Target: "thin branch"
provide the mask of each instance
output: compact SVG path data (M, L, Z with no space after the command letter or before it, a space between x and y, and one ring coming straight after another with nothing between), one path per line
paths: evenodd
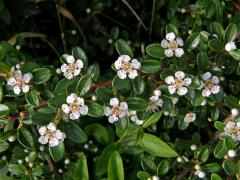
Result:
M151 17L150 25L149 32L149 40L151 40L152 30L154 20L155 12L156 0L153 0L152 12Z
M104 82L98 83L93 86L92 87L93 91L94 90L98 87L112 87L112 81L107 81L109 82Z
M122 1L129 9L140 23L143 27L145 30L146 31L147 31L147 27L146 26L138 15L128 2L126 0L122 0Z

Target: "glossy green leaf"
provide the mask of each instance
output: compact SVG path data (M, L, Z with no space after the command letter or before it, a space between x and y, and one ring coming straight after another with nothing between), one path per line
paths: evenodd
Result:
M49 152L51 156L54 161L59 161L64 157L65 153L65 148L63 143L59 143L58 145L53 147L49 146Z
M128 108L132 110L139 111L144 111L146 109L147 105L147 103L144 99L136 97L131 97L126 99L126 103L128 104Z
M27 129L23 127L19 129L18 128L17 137L17 138L20 144L26 148L30 149L34 148L35 144L34 139L31 132Z
M122 159L119 153L117 152L119 151L114 151L111 155L109 159L108 168L108 180L124 180L124 172Z
M145 60L147 61L143 61L142 64L141 71L143 71L145 73L154 73L158 72L161 68L161 63L159 61L153 60Z
M163 111L159 111L157 112L152 115L146 120L144 122L142 126L144 128L146 128L155 123L159 121L162 115Z
M33 89L31 90L27 93L25 94L25 98L28 103L29 104L35 107L37 107L39 104L38 94L37 94L36 90Z
M72 122L70 123L68 123L64 125L64 131L66 134L66 136L74 142L77 143L82 143L86 142L88 138L87 137L87 136L83 130L76 124Z
M92 77L88 75L83 75L85 76L82 76L77 85L77 90L80 96L82 96L87 93L90 89L92 84Z
M238 29L236 25L231 23L232 24L229 24L225 31L225 33L224 38L225 42L232 42L235 38L237 34Z
M126 41L125 41L121 39L117 41L115 45L116 47L116 49L119 55L127 55L131 57L133 57L133 52L131 48Z
M84 180L88 180L89 178L88 168L86 156L82 153L79 156L79 158L76 164L75 165L73 179L76 180L80 180L78 179Z
M1 153L7 150L9 146L9 145L6 141L0 140L0 153Z
M137 76L136 78L132 80L133 88L135 93L138 94L142 94L144 92L145 88L145 83L143 79L141 77Z
M165 57L164 49L162 48L161 44L151 44L147 46L146 49L147 54L155 58L160 58Z
M112 91L110 88L102 87L98 87L95 91L97 96L99 100L106 104L107 104L109 103L112 96L113 96Z
M8 106L3 104L0 104L0 118L5 117L8 115L10 110Z
M36 84L40 84L44 83L50 79L52 74L50 69L46 68L36 68L38 69L34 69L33 72L33 77L32 81Z

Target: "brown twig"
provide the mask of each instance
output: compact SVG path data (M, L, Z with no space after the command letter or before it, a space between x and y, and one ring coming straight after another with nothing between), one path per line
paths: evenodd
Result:
M106 81L108 82L104 82L98 83L93 86L92 87L93 91L94 90L98 87L112 87L112 81Z

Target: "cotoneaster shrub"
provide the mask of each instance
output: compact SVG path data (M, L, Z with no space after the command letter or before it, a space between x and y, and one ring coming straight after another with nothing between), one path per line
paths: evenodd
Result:
M0 46L0 179L61 179L72 180L103 179L115 180L132 179L149 180L170 179L174 180L185 179L209 179L213 180L240 179L240 116L239 112L240 108L240 52L239 48L240 4L236 1L202 0L192 2L180 0L144 2L138 1L78 1L41 1L31 2L25 1L12 3L0 1L0 14L4 29ZM16 34L11 38L5 33L8 29ZM53 16L48 17L40 16L47 12ZM29 22L34 24L33 31L29 29ZM52 33L52 24L56 25Z

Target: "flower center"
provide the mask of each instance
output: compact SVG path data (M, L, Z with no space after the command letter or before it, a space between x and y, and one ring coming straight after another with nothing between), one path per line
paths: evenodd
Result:
M69 105L70 109L72 112L76 112L79 111L80 106L79 105L78 103L74 102Z
M128 72L132 69L131 63L129 62L123 62L122 65L122 69Z
M168 48L174 50L178 48L178 45L176 41L172 41L168 43Z
M205 87L209 89L212 89L214 85L214 82L211 80L207 80L205 83Z
M24 83L23 79L21 77L17 77L16 79L15 77L16 83L16 85L21 87Z
M74 72L76 68L76 64L72 64L74 63L68 65L68 70L70 73L74 73Z
M119 106L114 106L114 108L113 106L111 110L112 114L113 115L117 115L115 116L119 115L121 110Z
M153 110L153 111L157 109L158 109L156 102L152 100L151 100L148 102L148 106L147 111L149 111Z
M54 133L51 131L47 130L44 136L48 139L50 139L54 138Z
M180 88L184 85L184 81L181 79L176 78L174 84L176 87L176 88Z
M231 134L235 136L238 136L239 132L240 131L236 128L234 126L231 130Z

